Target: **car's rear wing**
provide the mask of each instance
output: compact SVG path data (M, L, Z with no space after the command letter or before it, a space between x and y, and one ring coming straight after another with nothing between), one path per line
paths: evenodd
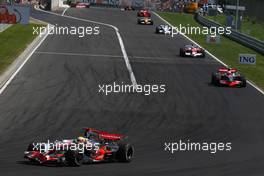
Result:
M231 71L229 72L234 73L238 71L236 70L238 69L234 68L220 67L218 70L218 72L226 72Z
M121 134L113 134L103 131L98 130L91 128L84 128L85 132L92 132L97 133L100 138L108 140L120 140L126 138L126 136Z

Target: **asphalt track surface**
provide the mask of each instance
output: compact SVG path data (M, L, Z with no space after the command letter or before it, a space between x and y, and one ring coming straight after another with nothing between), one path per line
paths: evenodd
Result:
M65 14L81 18L109 23L119 28L122 37L138 84L166 84L166 94L154 94L147 96L140 94L112 94L107 96L98 93L98 84L111 84L115 81L130 84L130 80L115 32L111 28L99 25L101 31L100 35L81 38L74 36L49 36L33 55L7 88L0 96L0 169L1 175L35 175L39 176L56 175L137 175L166 176L170 175L189 176L260 176L264 174L264 127L264 96L251 86L244 89L214 87L209 84L211 72L221 65L208 56L204 59L179 58L179 47L189 42L180 35L173 38L154 34L154 26L145 26L137 25L136 12L122 12L116 9L69 9ZM51 139L72 138L78 136L80 131L83 126L96 128L116 133L123 133L129 136L130 141L135 147L135 157L132 163L113 163L85 165L79 168L65 167L52 167L31 165L23 160L23 153L29 142L35 140L40 141ZM202 142L232 142L232 150L228 152L218 152L214 155L207 152L177 152L173 154L164 151L164 142L177 142L181 139ZM52 15L41 12L32 11L33 17L58 25L85 26L99 26L94 24ZM157 17L153 17L155 25L162 23Z

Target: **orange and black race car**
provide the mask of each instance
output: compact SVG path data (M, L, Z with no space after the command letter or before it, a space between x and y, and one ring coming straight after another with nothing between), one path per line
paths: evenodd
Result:
M140 17L142 18L138 18L137 23L140 24L149 25L153 25L154 23L152 19L147 17Z
M65 166L79 166L84 163L103 162L129 162L132 160L134 153L134 147L127 142L127 136L119 134L113 134L91 128L84 128L84 135L79 137L76 139L57 140L54 142L49 141L45 143L30 143L27 149L24 153L24 158L28 159L31 162L45 165L50 164L60 165Z

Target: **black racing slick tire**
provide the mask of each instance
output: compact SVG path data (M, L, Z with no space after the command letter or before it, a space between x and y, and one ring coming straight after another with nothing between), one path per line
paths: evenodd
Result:
M180 55L181 57L185 57L185 55L183 49L181 47L180 51Z
M240 79L242 80L241 87L246 87L247 85L246 79L244 78Z
M205 51L202 51L202 53L201 58L205 58Z
M33 143L30 143L27 148L27 151L33 151L34 150L34 146Z
M131 162L134 155L134 148L131 144L127 143L123 143L119 144L119 150L117 152L117 157L118 161L123 162Z
M40 146L39 146L35 144L33 143L35 142L33 142L29 144L26 151L40 151Z
M216 73L212 73L211 79L211 83L212 85L219 86L219 82L215 74Z
M69 150L65 152L65 160L67 164L67 165L75 167L81 166L83 162L83 154L78 152L78 151Z

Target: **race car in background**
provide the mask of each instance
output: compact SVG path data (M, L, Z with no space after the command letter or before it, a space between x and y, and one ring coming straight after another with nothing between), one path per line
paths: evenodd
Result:
M81 0L81 1L70 2L72 1L69 2L70 7L75 8L89 8L90 7L90 3L89 2L85 0Z
M151 17L151 13L146 9L143 9L139 11L138 10L137 15L139 17Z
M124 6L120 8L122 12L123 11L135 11L135 8L132 6Z
M182 48L180 48L180 56L184 57L188 56L193 57L200 57L204 58L205 56L205 50L202 48L198 46L192 44L190 45L186 45Z
M135 9L135 8L131 6L127 6L123 9L126 11L134 11Z
M153 25L154 23L152 19L147 17L140 17L142 18L138 18L137 23L140 24L149 25Z
M212 85L219 86L236 87L246 87L247 83L245 77L238 72L236 68L232 68L222 67L218 69L217 72L212 73L212 76L211 81Z
M172 30L172 27L166 24L162 24L156 27L156 33L159 34L171 34Z
M120 134L113 134L91 128L84 128L84 136L79 137L76 139L70 139L66 140L56 141L52 143L53 149L49 143L30 143L27 149L24 153L24 158L28 159L30 162L45 165L51 164L55 165L68 166L79 166L84 163L105 162L129 162L132 160L134 153L134 148L131 144L127 142L127 136ZM84 151L80 153L80 149L74 146L78 145L81 146L85 144L93 144L91 150L84 149Z

